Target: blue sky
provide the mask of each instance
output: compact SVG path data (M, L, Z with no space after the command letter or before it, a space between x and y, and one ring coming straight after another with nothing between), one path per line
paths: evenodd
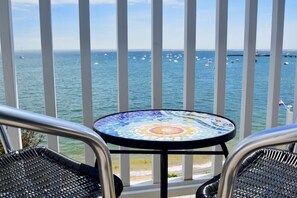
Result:
M17 50L37 50L41 49L40 38L39 17L38 0L12 0L13 27L15 48ZM52 16L53 46L55 50L75 49L79 49L78 0L52 0ZM90 0L91 40L91 45L92 49L116 49L116 7L115 0ZM128 0L128 49L150 49L151 45L151 0ZM163 15L163 49L183 49L184 43L184 34L183 30L184 22L184 0L164 0ZM197 8L196 49L214 49L215 45L215 0L197 0ZM245 0L229 0L228 25L228 39L227 41L228 49L243 49ZM270 45L272 6L272 0L259 0L258 13L257 49L269 49ZM297 49L296 37L297 33L297 0L286 0L286 8L284 35L284 49Z

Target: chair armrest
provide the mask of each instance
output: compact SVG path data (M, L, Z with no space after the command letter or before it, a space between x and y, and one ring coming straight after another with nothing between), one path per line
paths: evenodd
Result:
M245 158L253 152L261 148L279 145L297 142L297 124L290 125L269 129L249 136L242 141L231 151L226 160L222 172L217 196L220 198L224 197L225 198L231 198L233 192L234 186L234 182L237 175L239 166Z
M26 111L2 105L0 105L0 124L2 124L14 127L29 129L48 134L66 137L82 141L89 145L93 150L96 156L98 164L99 176L100 181L102 186L102 191L103 197L115 197L114 183L113 179L113 175L111 167L111 159L110 155L109 150L106 144L100 136L92 130L84 126L71 122L66 121L52 117L44 115L33 113Z
M0 136L2 145L5 153L8 153L13 151L13 149L12 144L5 128L4 125L0 125Z

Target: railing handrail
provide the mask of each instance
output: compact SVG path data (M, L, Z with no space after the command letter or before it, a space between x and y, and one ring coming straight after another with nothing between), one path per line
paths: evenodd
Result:
M84 126L52 117L47 116L26 111L2 105L0 105L0 122L1 124L15 127L24 128L45 133L48 134L61 136L70 138L82 141L89 145L93 150L97 158L98 167L100 180L104 197L115 197L113 177L110 154L107 146L100 136L90 129Z

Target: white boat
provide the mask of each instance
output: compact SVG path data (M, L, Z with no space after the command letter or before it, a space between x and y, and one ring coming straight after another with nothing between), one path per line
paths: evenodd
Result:
M287 62L282 63L285 65L288 65L290 63L286 61Z

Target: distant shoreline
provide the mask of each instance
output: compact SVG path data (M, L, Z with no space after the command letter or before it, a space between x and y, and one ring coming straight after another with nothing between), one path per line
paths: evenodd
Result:
M271 55L269 54L256 54L256 57L268 57ZM297 56L297 55L290 55L286 54L281 56L285 57L296 58ZM229 54L226 56L243 56L243 54Z
M41 54L41 49L30 49L26 50L22 49L23 50L15 50L15 53L21 53L36 52L40 52ZM117 50L115 49L91 49L91 52L117 52ZM59 49L55 50L52 51L56 52L78 52L81 50L77 49ZM129 52L149 52L152 50L150 49L128 49ZM178 52L182 52L185 50L183 49L163 49L163 52L174 51ZM214 49L196 49L196 52L202 52L200 51L207 52L213 52L216 50ZM241 49L227 49L227 52L242 52L245 50ZM283 49L283 52L297 52L297 49ZM263 52L268 52L271 50L267 49L261 49L256 51Z

